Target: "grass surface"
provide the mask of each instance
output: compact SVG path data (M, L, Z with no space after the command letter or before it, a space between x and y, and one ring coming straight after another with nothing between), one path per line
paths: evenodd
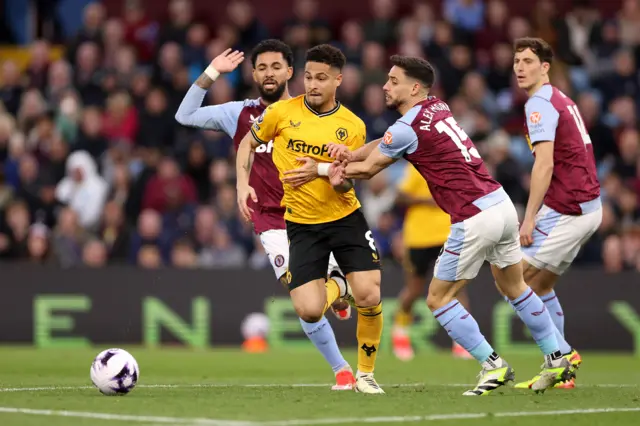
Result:
M137 358L141 371L139 385L127 396L105 397L92 387L89 378L90 363L99 350L39 350L27 348L0 347L0 425L77 425L159 424L241 426L289 426L309 424L355 424L369 422L381 425L408 422L415 424L458 424L471 421L476 426L509 424L515 421L519 426L538 425L542 422L571 422L580 426L605 425L609 426L640 425L640 359L625 356L582 353L584 364L578 374L578 387L573 390L551 390L542 395L506 387L486 397L462 397L461 393L475 380L479 367L475 361L454 360L448 353L418 355L412 362L402 363L385 353L380 355L375 376L388 394L381 396L370 396L348 392L330 392L333 375L318 353L308 350L251 355L234 350L195 351L171 348L156 350L125 347ZM510 356L506 353L506 358L515 369L518 380L525 380L537 373L542 357ZM346 352L348 359L355 366L355 352Z

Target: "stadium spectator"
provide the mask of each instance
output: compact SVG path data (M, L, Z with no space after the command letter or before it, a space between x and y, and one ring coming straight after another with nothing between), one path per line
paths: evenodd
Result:
M144 108L140 111L139 118L139 126L136 137L138 145L153 146L157 146L166 151L172 148L175 141L175 136L174 134L175 126L172 118L175 113L169 110L168 100L164 91L159 88L153 88L146 96Z
M95 239L91 239L84 245L82 253L82 257L83 265L92 268L100 268L106 266L108 257L107 250L103 242L99 240Z
M364 29L365 35L365 39L372 42L378 43L385 47L389 47L396 41L397 27L397 2L393 0L371 0L370 5L370 10L372 17L369 21L365 22Z
M443 7L443 13L447 20L463 31L472 33L477 31L482 27L483 23L485 5L482 0L444 0Z
M125 219L124 212L121 205L116 201L111 201L106 204L98 236L104 244L107 252L107 256L110 263L122 263L126 262L129 256L129 252L131 240L131 233Z
M186 239L182 239L175 242L172 249L171 254L171 265L178 268L189 269L195 268L198 266L198 262L197 255L191 242Z
M103 134L110 143L123 142L130 145L135 143L139 124L138 114L130 96L126 91L120 91L111 94L107 99L106 104L106 110L103 119Z
M52 245L55 256L60 266L64 268L76 266L80 265L82 261L82 252L84 244L89 238L90 234L81 227L77 213L72 208L65 208L60 211L57 224L54 232Z
M84 105L104 105L105 99L105 94L102 89L102 71L100 68L100 53L99 46L94 42L86 42L79 46L76 55L75 68L74 72L75 76L74 84L78 91Z
M164 264L161 254L157 246L151 245L146 245L141 247L137 256L137 263L141 268L148 269L156 269L161 268Z
M26 72L28 79L28 88L37 89L43 94L46 89L48 71L51 61L51 54L49 41L44 40L36 40L31 47L31 58Z
M98 174L96 164L92 157L85 151L76 151L68 157L66 165L67 176L61 180L56 189L56 197L58 201L70 207L78 216L79 225L87 229L94 229L98 224L107 195L108 187L104 179Z
M341 49L345 55L348 64L360 65L362 60L362 46L365 40L362 26L358 21L352 20L344 22L341 28L341 36L340 41L335 44Z
M106 11L103 4L99 2L91 2L84 7L83 12L83 21L82 25L75 36L74 35L68 43L66 55L67 60L72 63L75 63L77 50L79 46L86 42L101 43L103 34L103 26L105 22L106 15Z
M148 18L140 0L126 0L122 15L125 20L125 41L135 47L137 51L137 56L143 64L148 64L152 62L156 47L157 38L159 30L158 24L152 20Z
M30 262L42 264L49 263L51 259L50 254L51 254L49 242L49 229L44 225L40 223L36 223L30 227L27 242L28 257Z
M7 60L2 63L0 83L0 103L3 105L7 112L14 116L16 116L18 112L24 88L21 82L21 77L20 70L15 62L11 60Z
M110 70L116 68L122 56L125 56L125 51L120 49L124 46L124 26L122 21L117 18L111 18L104 23L104 28L101 32L101 38L98 43L102 46L102 66ZM136 53L134 48L127 46L127 49L130 53L126 60L133 65L135 65L136 59Z
M224 226L218 226L214 233L211 245L202 249L199 258L199 266L207 268L227 268L242 267L245 263L246 258L245 253L241 246L235 243L227 230Z
M154 257L150 255L140 255L140 251L145 247L155 247L160 255L163 261L168 261L170 254L172 242L172 237L167 231L163 230L162 223L162 217L158 212L148 209L141 212L138 218L138 224L136 232L133 233L130 244L129 255L129 261L134 264L144 256Z
M175 160L169 157L165 157L159 164L157 174L150 179L145 188L142 209L153 209L161 213L165 213L174 207L181 206L185 204L195 203L197 200L197 194L195 186L190 177L182 174Z
M487 3L486 10L486 23L478 32L476 36L474 45L477 50L478 57L482 63L486 63L491 51L497 45L501 43L507 42L507 27L508 11L507 4L502 0L491 0ZM512 62L512 55L510 45L509 48L509 62Z
M231 0L227 7L227 13L231 23L239 34L238 47L244 50L249 50L259 42L269 37L268 29L260 22L257 16L253 5L248 0Z
M27 257L27 240L31 219L28 207L24 201L18 200L13 200L7 207L4 213L4 219L0 224L0 255L4 258L18 259Z
M193 3L189 0L171 0L169 4L169 22L161 28L158 41L158 45L162 46L169 42L174 42L182 45L186 42L187 34L193 23Z
M103 122L102 113L100 109L96 107L88 107L83 110L79 131L74 145L74 149L88 152L97 162L108 149L108 142L103 133Z
M310 46L326 43L330 41L331 37L331 32L329 24L319 16L319 2L316 0L299 0L294 2L293 9L293 16L285 21L285 32L294 33L302 32L307 34L300 36L293 37L296 39L304 38ZM293 45L297 44L294 41Z

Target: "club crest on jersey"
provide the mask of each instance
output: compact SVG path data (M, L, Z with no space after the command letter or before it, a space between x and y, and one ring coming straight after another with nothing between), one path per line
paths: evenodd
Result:
M285 261L284 260L284 256L279 254L275 257L274 262L277 267L281 267L283 266Z
M541 120L541 114L538 112L532 112L529 117L529 121L533 124L538 124Z
M384 133L383 142L385 145L391 145L392 143L392 133L388 131Z
M301 125L301 121L299 121L296 123L293 122L293 120L290 120L290 124L292 128L297 128Z
M256 118L251 113L250 116L250 122L251 122L254 129L258 131L260 130L260 124L262 124L264 117L265 112L266 114L266 109L261 115Z
M348 133L346 129L341 127L337 129L335 134L337 139L342 142L346 140L348 136Z

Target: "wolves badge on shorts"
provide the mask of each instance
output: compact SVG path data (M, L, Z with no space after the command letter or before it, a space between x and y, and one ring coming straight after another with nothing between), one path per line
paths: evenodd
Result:
M283 255L277 255L274 260L275 265L278 267L282 267L284 264L285 260Z

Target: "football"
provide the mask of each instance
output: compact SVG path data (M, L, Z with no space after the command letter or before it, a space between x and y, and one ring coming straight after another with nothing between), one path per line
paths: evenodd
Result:
M139 368L136 360L130 353L122 349L116 348L112 348L103 351L96 356L91 366L90 375L92 382L103 395L120 395L129 393L136 385L139 377Z

